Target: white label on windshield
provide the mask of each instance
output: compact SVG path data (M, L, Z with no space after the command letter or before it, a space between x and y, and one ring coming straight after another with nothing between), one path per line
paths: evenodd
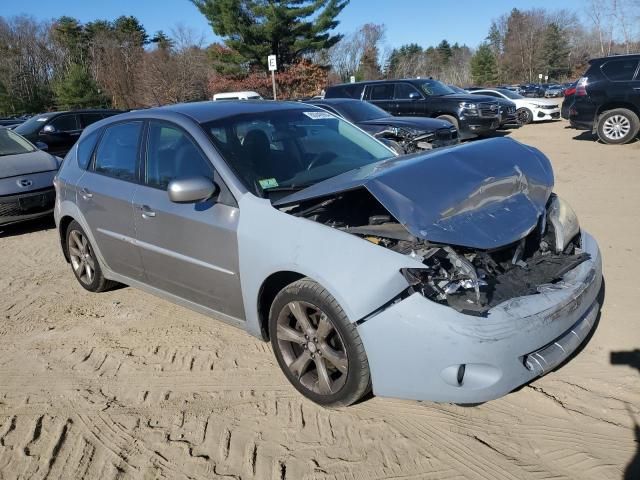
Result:
M333 115L327 112L313 111L309 112L303 112L306 116L314 120L325 119L333 119L334 117Z
M47 120L47 118L39 118L35 121L42 122L48 121Z

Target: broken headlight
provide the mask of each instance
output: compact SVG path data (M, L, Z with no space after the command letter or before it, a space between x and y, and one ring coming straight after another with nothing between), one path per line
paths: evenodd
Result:
M555 239L555 249L556 253L563 252L569 244L580 231L578 219L574 211L567 202L556 195L552 194L547 207L547 218L548 222L552 228L552 233Z

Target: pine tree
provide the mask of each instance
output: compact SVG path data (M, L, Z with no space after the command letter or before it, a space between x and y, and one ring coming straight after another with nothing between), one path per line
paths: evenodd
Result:
M214 32L224 39L225 45L239 54L248 66L267 66L267 55L276 54L280 65L286 67L291 65L304 55L331 47L341 39L341 35L329 34L339 24L336 18L350 0L279 0L267 2L260 0L190 0L208 20Z
M471 60L471 71L474 82L478 85L489 85L497 83L497 65L496 60L491 48L487 43L481 44Z
M566 78L570 73L568 58L570 50L567 40L560 27L555 23L551 23L546 29L544 42L542 52L544 67L550 79L558 80Z
M82 66L78 64L72 64L65 76L56 82L53 87L56 105L66 109L97 107L104 106L105 100L94 80L91 77L88 71Z

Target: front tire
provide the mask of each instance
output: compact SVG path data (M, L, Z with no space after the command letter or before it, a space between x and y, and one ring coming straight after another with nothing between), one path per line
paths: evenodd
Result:
M597 133L600 140L605 143L610 144L624 144L633 140L637 135L640 129L640 121L637 115L633 111L622 108L617 108L605 112L599 117L597 127Z
M105 278L102 271L94 249L87 236L78 222L74 220L69 224L66 234L66 240L67 250L74 275L82 287L91 292L102 292L114 287L116 283Z
M530 124L533 120L533 115L532 111L527 108L521 108L516 111L516 118L519 124L522 125Z
M349 320L337 301L321 286L307 277L286 286L276 297L270 310L269 321L269 333L275 356L283 372L292 385L307 398L321 405L333 407L347 406L357 401L370 390L370 372L365 350L356 328Z

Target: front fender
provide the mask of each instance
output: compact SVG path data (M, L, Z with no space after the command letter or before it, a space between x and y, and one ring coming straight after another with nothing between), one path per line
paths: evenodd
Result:
M409 257L378 246L352 235L309 220L286 214L273 207L269 201L248 194L239 199L240 217L238 231L239 269L248 331L255 335L260 335L260 325L258 311L258 299L261 286L271 274L281 271L293 271L313 279L330 292L342 307L350 321L355 322L371 313L407 288L408 284L399 272L401 268L420 267L420 263Z

